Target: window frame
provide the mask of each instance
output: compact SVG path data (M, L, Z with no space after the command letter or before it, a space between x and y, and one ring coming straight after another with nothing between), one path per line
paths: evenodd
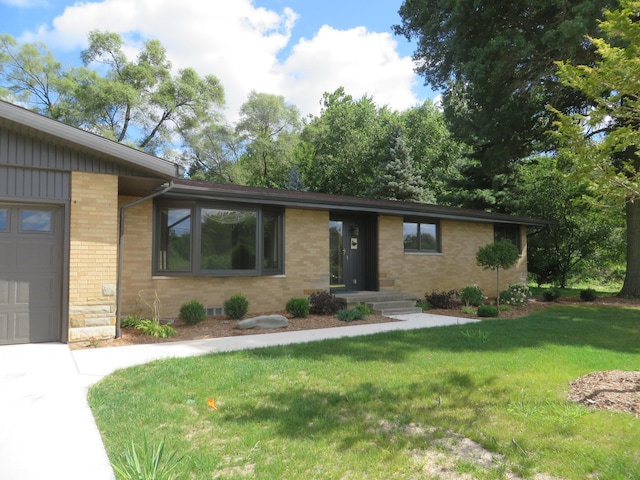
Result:
M159 199L154 202L153 221L153 236L152 275L157 276L194 277L225 277L258 276L272 276L284 274L284 209L276 207L203 200L165 199ZM255 228L255 268L245 269L205 269L201 267L202 255L202 213L204 209L225 210L256 213ZM162 227L162 220L161 211L166 208L191 210L190 249L190 269L175 270L161 269L159 264ZM264 242L265 232L264 218L268 215L274 216L276 220L276 237L277 244L275 248L276 262L276 267L268 268L264 266Z
M494 229L494 242L505 240L511 241L517 247L520 254L522 254L522 237L521 226L518 224L494 223L493 227ZM509 232L515 233L514 238L510 238L511 236Z
M403 249L405 253L439 254L442 253L441 234L441 226L439 220L428 218L419 218L405 217L403 220ZM422 248L421 241L421 225L435 226L435 233L436 249L430 249ZM404 232L406 224L417 224L417 233L418 249L406 248L404 240Z

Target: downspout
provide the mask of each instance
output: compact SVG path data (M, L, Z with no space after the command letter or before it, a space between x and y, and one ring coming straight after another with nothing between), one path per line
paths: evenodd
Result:
M174 187L173 181L170 181L168 185L162 190L148 195L135 201L122 206L120 212L120 226L118 250L117 282L116 289L117 300L116 301L116 338L120 338L122 334L121 324L122 282L122 272L124 245L125 210L169 191Z

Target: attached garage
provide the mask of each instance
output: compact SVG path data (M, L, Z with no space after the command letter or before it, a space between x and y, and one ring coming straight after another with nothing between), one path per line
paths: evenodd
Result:
M58 341L64 342L113 337L115 333L115 314L117 306L117 286L120 207L133 200L148 195L164 183L181 173L176 165L85 131L61 123L4 101L0 101L0 345L23 343Z
M64 244L63 219L63 208L34 204L13 205L0 203L0 344L6 344L57 341L61 339L62 319L63 251Z

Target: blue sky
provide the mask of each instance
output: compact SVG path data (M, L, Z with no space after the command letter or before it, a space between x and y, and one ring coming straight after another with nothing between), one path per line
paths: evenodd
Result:
M23 42L43 41L65 64L78 63L80 50L86 46L87 33L93 30L114 31L125 37L127 54L134 59L141 40L155 38L164 45L175 68L194 67L201 75L214 74L220 79L225 89L227 104L226 115L232 123L237 117L237 111L251 90L281 95L298 107L303 115L319 113L321 94L343 86L348 94L357 98L367 94L378 103L401 111L436 96L413 71L411 56L415 47L392 33L391 26L400 22L397 12L403 0L97 0L90 0L76 3L72 0L0 0L0 33L9 33Z

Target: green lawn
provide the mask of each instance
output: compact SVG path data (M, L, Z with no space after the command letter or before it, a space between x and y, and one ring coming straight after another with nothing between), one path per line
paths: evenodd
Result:
M626 308L556 306L517 320L489 320L476 324L411 331L183 359L165 360L117 372L90 389L90 403L112 461L120 462L128 445L165 441L165 449L184 455L179 468L190 478L349 479L431 478L426 472L430 452L443 450L437 441L449 429L505 456L490 469L460 460L452 468L475 478L503 478L507 470L529 478L537 471L569 479L607 479L640 478L640 420L629 414L589 410L565 400L571 380L596 370L640 370L640 310ZM219 410L210 410L206 400L215 396Z

